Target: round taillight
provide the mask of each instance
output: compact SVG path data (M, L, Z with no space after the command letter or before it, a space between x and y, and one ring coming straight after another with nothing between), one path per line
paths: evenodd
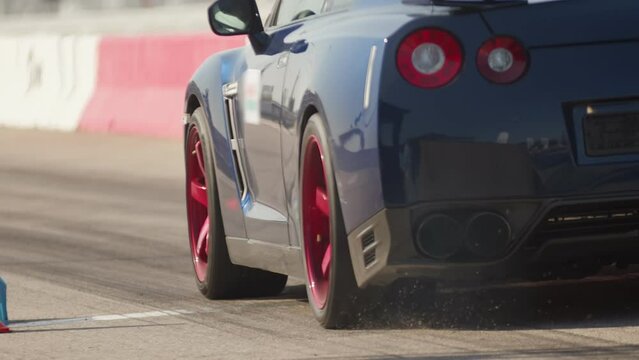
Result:
M400 73L409 83L422 88L436 88L446 85L456 77L462 67L463 57L461 45L453 35L444 30L432 28L419 30L407 36L400 45L397 55L397 66Z
M501 84L510 84L520 79L525 73L528 66L528 56L525 48L515 39L511 37L501 36L490 39L480 47L477 57L477 64L479 71L485 78L494 83Z

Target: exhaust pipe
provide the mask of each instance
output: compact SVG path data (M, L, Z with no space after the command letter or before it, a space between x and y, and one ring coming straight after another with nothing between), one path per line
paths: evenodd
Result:
M449 216L441 214L436 214L426 218L420 225L416 234L416 244L419 250L424 254L432 258L439 260L444 260L449 258L457 253L463 245L464 240L463 226L456 220Z
M509 223L502 216L492 213L481 213L474 216L468 223L466 231L466 247L470 252L479 257L485 259L495 258L500 255L506 250L511 238L511 228Z

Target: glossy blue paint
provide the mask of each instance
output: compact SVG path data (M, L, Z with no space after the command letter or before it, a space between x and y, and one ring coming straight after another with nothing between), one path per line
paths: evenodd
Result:
M208 114L225 230L229 237L299 249L299 149L306 119L315 111L323 117L328 131L346 230L350 233L385 208L409 209L463 201L495 202L518 201L539 204L544 200L639 194L639 155L589 158L582 147L581 118L589 105L605 112L620 109L639 112L639 72L635 71L639 62L639 4L634 0L621 0L605 3L594 0L568 0L537 5L486 9L481 11L441 6L407 5L400 1L361 1L346 11L322 14L277 28L265 29L269 39L262 50L248 46L212 56L195 74L186 97L195 96ZM458 78L442 88L425 90L410 85L397 71L395 57L400 41L414 30L432 26L448 30L461 40L465 60ZM249 68L261 73L260 122L246 122L241 110L238 115L242 160L246 166L250 195L240 203L238 177L229 140L230 131L221 86L238 81L242 93L242 77ZM481 77L475 65L477 49L494 35L510 35L518 38L529 51L530 63L526 76L512 85L496 85ZM409 254L414 254L410 228L402 233L408 239L397 239ZM371 68L370 105L364 107L365 87L369 63ZM531 207L520 227L524 228L537 207ZM376 56L370 61L373 46Z
M455 82L435 91L418 89L406 83L393 68L393 52L387 52L381 85L379 127L385 135L379 136L385 199L388 206L402 206L430 201L594 195L612 192L632 192L638 189L638 184L625 181L617 182L611 174L634 176L639 169L635 157L584 159L579 165L572 145L582 145L579 129L569 124L573 106L597 104L610 101L621 102L639 97L637 62L639 58L639 35L632 41L615 29L630 27L627 10L636 16L639 12L635 2L625 1L609 3L621 16L607 19L617 24L612 27L610 43L591 42L591 32L573 32L569 14L574 11L594 17L602 2L590 1L567 1L546 4L542 7L550 19L542 22L552 24L552 19L562 19L569 35L556 35L573 44L558 47L549 35L532 37L536 48L530 49L530 66L524 78L512 85L495 85L482 79L474 65L476 49L491 36L490 28L482 25L481 16L470 14L456 17L426 18L412 22L389 39L389 47L396 47L404 36L414 30L426 26L446 27L460 38L466 51L464 67ZM529 13L523 8L510 8L486 12L485 19L492 26L491 19L519 18L526 24ZM526 34L524 26L517 31ZM596 163L601 166L581 166Z

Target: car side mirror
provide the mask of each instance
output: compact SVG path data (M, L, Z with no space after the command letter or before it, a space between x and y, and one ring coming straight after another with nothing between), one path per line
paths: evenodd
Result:
M255 0L216 0L209 8L208 13L210 26L214 33L221 36L246 35L255 35L263 32L264 30L257 5Z

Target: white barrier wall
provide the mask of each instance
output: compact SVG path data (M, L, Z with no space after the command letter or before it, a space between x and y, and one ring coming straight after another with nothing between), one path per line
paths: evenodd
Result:
M206 21L206 3L199 0L160 0L167 3L182 2L197 3L189 5L109 12L84 12L77 16L35 17L0 17L0 127L73 131L77 130L90 131L86 126L82 128L79 124L94 124L98 121L107 124L137 124L137 119L131 120L133 105L136 112L141 105L131 101L123 92L143 89L150 107L162 113L164 117L174 116L164 112L162 105L167 103L181 111L184 89L189 77L205 58L214 52L242 45L242 38L217 38L211 34ZM149 67L176 79L171 88L176 95L167 100L161 97L164 92L155 90L156 83L151 78L142 80L143 75L149 73ZM133 74L141 82L135 87L122 83L121 88L113 89L108 85L122 74ZM162 59L176 52L182 53L180 69ZM257 0L265 20L274 0ZM101 90L98 80L99 62L106 63L104 71L104 85ZM159 130L148 129L151 134L166 133L174 134L174 130L164 130L160 123ZM179 11L181 19L176 19L175 13ZM155 58L154 51L163 54ZM0 6L7 1L0 0Z
M0 126L71 131L75 130L85 106L94 91L96 82L98 51L98 36L31 35L23 36L0 37Z

